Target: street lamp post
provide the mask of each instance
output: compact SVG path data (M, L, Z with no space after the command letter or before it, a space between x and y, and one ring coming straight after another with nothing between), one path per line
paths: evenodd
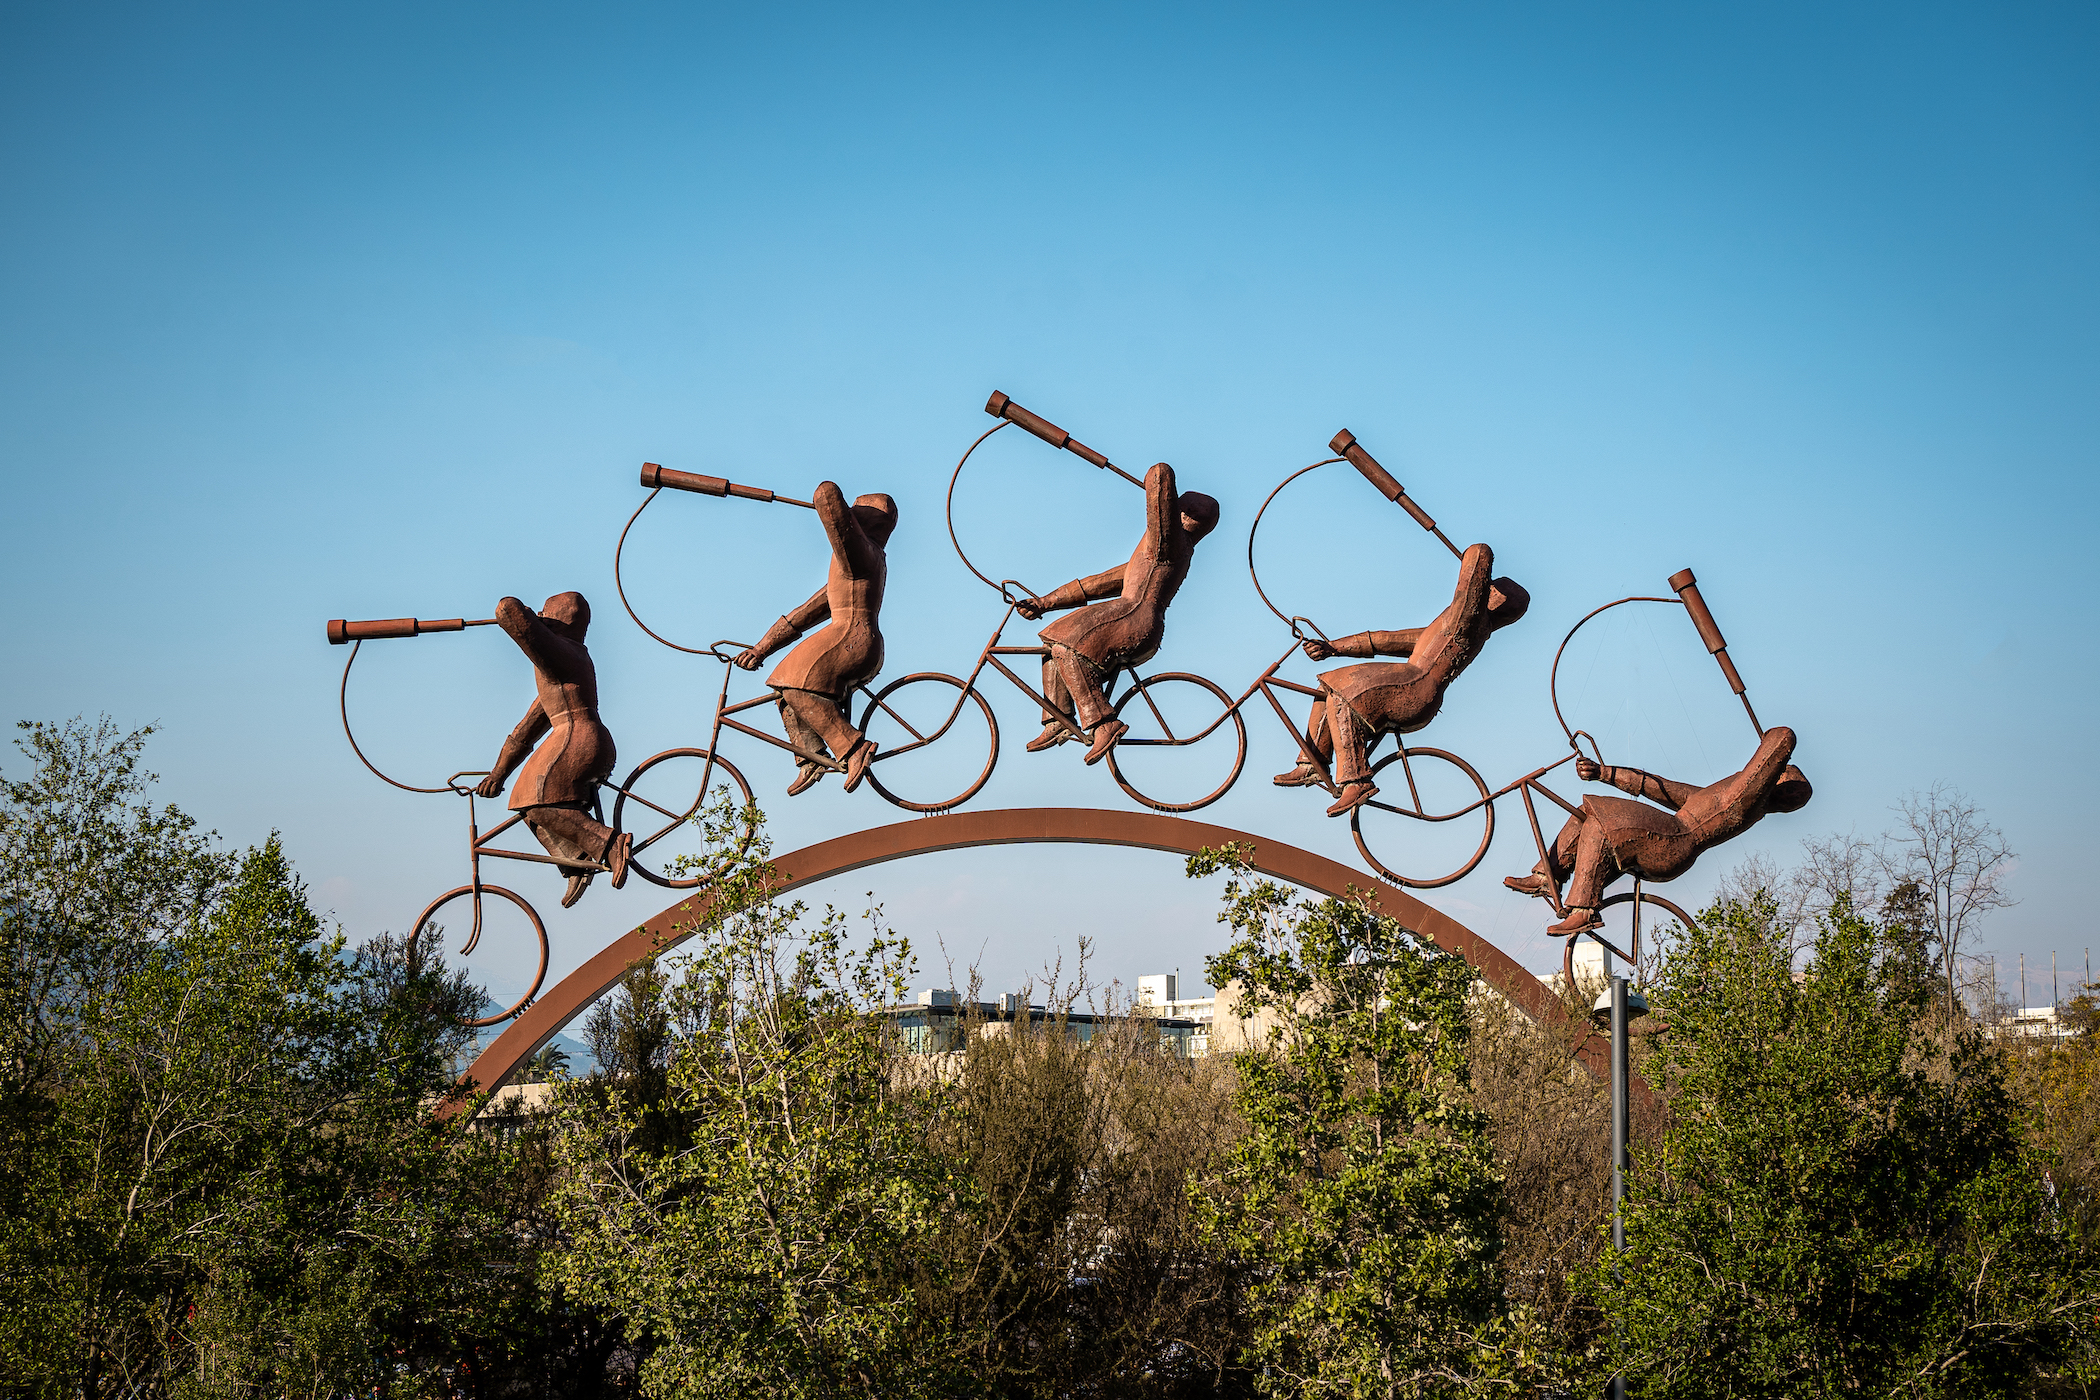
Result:
M1609 950L1603 955L1608 984L1593 1006L1593 1020L1609 1026L1611 1041L1611 1124L1610 1135L1612 1244L1615 1255L1625 1251L1623 1210L1629 1155L1630 1080L1628 1026L1632 1016L1647 1013L1647 999L1630 987L1628 978L1613 971ZM1626 1400L1624 1376L1613 1375L1610 1391L1611 1400Z

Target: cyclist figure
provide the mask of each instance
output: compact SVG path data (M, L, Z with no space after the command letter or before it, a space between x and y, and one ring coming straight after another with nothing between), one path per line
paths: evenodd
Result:
M1344 816L1379 791L1369 777L1368 752L1385 733L1410 734L1426 726L1439 712L1446 688L1470 664L1493 632L1520 619L1529 608L1528 592L1508 578L1492 577L1493 555L1487 544L1475 543L1463 553L1452 603L1426 627L1387 631L1369 631L1328 641L1309 637L1303 644L1307 657L1316 662L1339 656L1366 659L1365 663L1338 668L1319 676L1323 694L1311 707L1306 736L1309 746L1333 768L1340 795L1327 810L1329 817ZM1321 769L1308 759L1273 780L1277 786L1312 786L1322 783ZM1408 658L1400 662L1372 662L1374 655Z
M1577 777L1586 782L1603 781L1635 797L1651 798L1669 811L1624 798L1588 796L1557 837L1550 852L1529 875L1505 877L1506 887L1544 899L1556 893L1573 876L1566 898L1566 917L1547 931L1555 935L1574 935L1599 925L1597 910L1605 887L1623 873L1658 882L1671 880L1689 870L1700 853L1740 834L1770 812L1796 812L1810 800L1813 788L1799 769L1788 763L1797 739L1790 728L1768 729L1751 761L1741 772L1703 788L1669 780L1637 769L1601 765L1586 757L1576 759Z
M495 608L495 619L535 667L536 698L506 740L489 773L475 789L484 798L498 797L514 770L520 777L510 803L550 855L565 862L595 862L609 868L616 890L626 882L633 837L613 831L593 816L597 785L609 777L617 757L614 740L598 716L595 670L584 642L591 609L582 594L571 591L550 597L536 616L514 597L504 597ZM572 907L587 889L596 871L583 865L558 865L569 881L561 906Z
M778 693L784 728L795 745L806 753L834 757L845 762L845 791L857 789L877 747L848 721L847 706L852 689L880 672L884 651L878 620L886 581L886 544L897 522L897 506L888 494L861 495L849 508L837 484L825 480L812 497L834 553L825 584L803 604L775 622L758 644L735 657L735 664L749 671L819 623L830 622L793 649L766 681ZM788 796L798 795L816 784L828 769L811 757L801 757Z
M1129 562L1093 576L1074 580L1044 596L1021 600L1015 609L1032 621L1049 612L1080 607L1075 615L1055 621L1039 633L1050 652L1043 665L1044 697L1054 706L1071 711L1092 739L1084 761L1091 766L1105 756L1129 727L1115 718L1102 686L1119 668L1140 666L1156 654L1163 640L1165 613L1189 570L1196 544L1216 527L1219 502L1202 492L1178 493L1172 467L1158 462L1146 475L1146 528ZM1044 710L1045 729L1025 746L1029 752L1042 752L1073 737L1060 715Z

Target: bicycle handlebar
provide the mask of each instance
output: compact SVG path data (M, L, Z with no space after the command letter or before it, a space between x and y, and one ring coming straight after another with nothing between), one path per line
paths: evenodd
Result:
M991 416L1011 422L1054 447L1070 451L1095 467L1111 471L1141 487L1143 482L1113 464L1104 455L1073 438L1069 432L1018 405L1002 392L994 391L987 403L985 411Z
M332 619L325 624L329 644L340 645L355 641L418 636L427 632L456 632L468 627L494 625L495 618L470 620L459 618L429 620L410 617L402 618L364 621Z
M814 503L784 496L768 489L738 484L721 478L669 469L654 463L644 463L641 469L640 484L656 490L665 488L718 497L731 496L765 502L777 502L814 510Z
M1437 536L1455 556L1462 557L1462 553L1441 531L1432 517L1407 495L1404 487L1366 451L1347 428L1337 433L1329 445L1331 451L1347 459L1387 499L1399 505L1425 530Z

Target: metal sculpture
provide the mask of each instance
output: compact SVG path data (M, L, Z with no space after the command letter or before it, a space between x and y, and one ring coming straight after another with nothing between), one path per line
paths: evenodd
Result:
M1438 714L1448 687L1480 651L1490 634L1519 620L1529 607L1529 593L1508 578L1493 577L1493 553L1486 544L1475 544L1458 554L1461 567L1452 602L1426 627L1364 632L1339 638L1306 637L1301 640L1307 658L1317 663L1340 655L1362 662L1320 674L1321 693L1309 713L1299 764L1272 780L1279 786L1320 786L1339 790L1326 815L1332 818L1349 814L1380 792L1369 772L1368 752L1384 735L1419 732ZM1450 549L1451 541L1345 428L1329 444L1390 499L1400 504ZM1375 656L1405 658L1396 662L1376 662Z
M583 712L595 719L595 687L584 652L581 670L566 650L547 647L532 623L567 625L588 615L580 594L550 598L547 609L557 616L533 618L516 599L505 599L494 619L329 620L326 631L330 644L351 644L339 688L339 711L347 741L362 765L387 784L415 794L447 793L467 798L470 881L435 897L408 926L411 944L436 933L438 916L457 899L470 900L471 925L458 951L463 958L476 952L485 928L485 898L492 897L516 907L529 924L537 947L537 965L523 994L500 1012L466 1022L477 1027L498 1024L528 1007L545 979L550 950L543 920L524 895L482 879L483 857L553 865L570 876L569 893L582 893L576 877L614 872L604 855L624 854L625 868L664 888L690 889L712 880L722 862L735 859L755 833L748 819L733 852L719 853L715 862L675 862L652 870L642 855L690 828L705 802L707 754L691 749L670 749L645 760L617 787L611 826L596 822L607 782L597 769L611 770L611 738L554 731L574 727ZM460 770L433 787L403 782L377 767L359 745L348 715L348 683L364 642L459 631L478 626L504 626L533 657L543 690L498 757L503 776L525 764L511 817L485 832L479 826L476 799L501 792L497 770ZM541 836L550 854L503 849L492 844L512 827L537 820L552 826L557 846ZM548 807L586 817L613 837L594 859L589 853L590 828L579 828L586 848L579 854L569 816L550 816ZM630 816L654 827L638 835L624 824ZM558 806L546 801L517 801L573 793ZM550 682L557 692L551 714L544 686ZM751 794L734 774L747 812ZM572 639L576 651L583 651L579 634ZM552 714L568 717L558 726ZM543 733L549 740L533 750Z
M1576 775L1585 782L1603 782L1660 806L1616 797L1587 796L1529 875L1506 877L1506 887L1565 906L1564 916L1547 931L1556 936L1578 936L1600 925L1599 910L1606 887L1623 873L1656 882L1672 880L1689 870L1700 853L1739 835L1771 812L1796 812L1809 801L1813 790L1801 771L1787 762L1796 746L1793 731L1782 726L1767 730L1750 762L1734 776L1700 788L1633 768L1602 764L1585 756L1576 758Z
M1039 635L1049 650L1042 667L1044 730L1025 747L1039 753L1080 736L1091 740L1084 761L1090 766L1102 760L1129 729L1107 696L1104 681L1153 659L1164 638L1166 612L1192 565L1195 546L1217 526L1219 503L1202 492L1179 492L1172 466L1156 463L1141 482L1146 494L1145 530L1129 561L1101 573L1074 580L1049 593L1015 600L1014 609L1031 622L1053 611L1081 610L1042 629ZM986 405L986 413L1021 425L1036 436L1130 480L1135 479L1065 432L995 392Z

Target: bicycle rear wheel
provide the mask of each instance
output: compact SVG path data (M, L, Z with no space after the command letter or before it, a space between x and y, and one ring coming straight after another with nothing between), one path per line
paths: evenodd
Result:
M462 1019L460 1024L473 1028L487 1027L510 1019L530 1005L544 981L549 962L549 943L543 923L531 904L513 890L484 883L479 887L481 895L501 897L522 911L529 923L537 945L537 965L528 989L506 1009L497 1014L477 1019ZM410 942L420 939L427 928L441 934L442 926L434 926L435 917L444 906L460 897L474 895L475 886L466 884L440 896L424 909L412 926ZM485 933L482 913L477 900L472 928L460 951L462 957L470 955Z
M905 810L926 813L944 812L962 804L982 789L996 764L999 748L998 724L991 707L979 691L957 677L940 673L914 673L892 682L871 698L861 718L860 731L879 747L866 772L867 780L884 799ZM953 733L947 744L937 749L932 746ZM926 793L954 795L926 797Z
M1564 951L1563 973L1568 987L1574 985L1573 953L1581 938L1589 937L1601 943L1624 963L1637 968L1641 950L1641 939L1657 926L1663 915L1688 928L1693 922L1686 912L1669 900L1646 889L1629 891L1608 897L1599 904L1598 913L1606 922L1596 930L1568 937ZM1634 929L1631 908L1624 909L1625 917L1614 917L1606 912L1622 906L1632 906L1637 902L1639 906L1638 935Z
M1234 785L1243 767L1247 749L1245 721L1225 691L1204 677L1187 673L1161 673L1136 682L1115 704L1114 715L1130 728L1106 756L1110 770L1121 789L1142 804L1164 812L1188 812L1213 803ZM1219 739L1229 733L1234 748L1222 780L1205 792L1203 787L1223 768L1226 744ZM1204 794L1185 800L1174 799L1191 792Z
M1477 867L1489 848L1494 835L1494 813L1488 787L1468 762L1438 748L1402 748L1376 763L1370 772L1382 793L1351 812L1351 830L1360 853L1379 875L1405 888L1436 888L1458 881ZM1407 862L1418 869L1422 863L1449 871L1441 875L1413 876L1400 873L1395 862L1378 854L1373 845L1391 850L1404 842L1427 848Z
M665 888L688 890L717 877L744 855L757 831L751 788L741 773L721 755L713 756L711 774L708 749L688 747L663 751L638 765L619 788L610 825L624 831L623 821L635 821L630 868L649 882ZM698 819L711 794L702 788L703 775L715 795L727 793L735 808L730 850L709 849Z

